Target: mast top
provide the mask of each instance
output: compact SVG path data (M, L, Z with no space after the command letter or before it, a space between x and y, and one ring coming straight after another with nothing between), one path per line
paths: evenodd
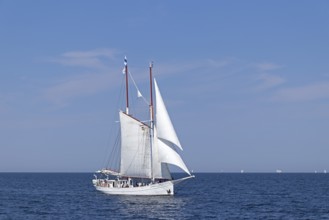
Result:
M127 57L125 55L124 61L124 65L127 66Z
M127 62L127 58L125 55L124 62L125 68L125 72L126 88L126 112L125 112L128 116L129 112L129 101L128 86L128 67Z

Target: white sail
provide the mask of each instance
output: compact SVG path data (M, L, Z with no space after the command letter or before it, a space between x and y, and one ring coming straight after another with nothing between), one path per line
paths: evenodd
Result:
M157 130L155 126L153 130L154 131L153 135L154 135L152 147L152 153L153 171L153 176L154 178L171 179L171 176L167 163L162 163L164 162L159 159L159 152L157 135ZM161 155L162 154L164 153L160 151Z
M158 158L161 163L166 163L178 166L179 167L183 170L190 175L191 175L189 171L179 154L169 146L161 140L159 139L157 139L158 153Z
M168 141L180 148L182 150L183 150L177 136L174 128L171 121L168 113L164 104L162 97L155 79L154 80L155 85L156 105L156 124L158 132L158 138L159 138L165 141Z
M121 153L120 174L124 176L143 177L151 177L151 164L150 135L150 128L146 125L132 117L120 111L121 138Z
M155 84L156 104L156 126L154 129L154 144L153 148L157 153L157 161L161 164L166 164L164 163L175 165L179 167L187 173L191 175L188 169L180 156L171 146L173 144L178 147L182 150L182 148L175 131L167 111L157 84L154 79ZM162 173L165 171L161 171Z

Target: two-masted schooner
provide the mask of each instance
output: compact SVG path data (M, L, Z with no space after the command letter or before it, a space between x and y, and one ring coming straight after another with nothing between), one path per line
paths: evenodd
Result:
M150 93L149 114L150 119L147 123L136 118L129 114L128 85L128 69L127 60L125 56L124 66L126 101L126 106L125 111L119 111L120 133L121 144L120 145L120 165L117 171L105 168L96 172L95 177L92 181L96 189L106 194L123 195L174 195L174 185L182 181L193 177L177 151L183 149L177 136L165 106L160 92L157 83L153 78L152 73L153 64L151 63L149 68L150 80ZM172 177L168 165L174 165L182 169L188 175L183 178L175 180ZM153 91L155 94L155 107L153 104Z

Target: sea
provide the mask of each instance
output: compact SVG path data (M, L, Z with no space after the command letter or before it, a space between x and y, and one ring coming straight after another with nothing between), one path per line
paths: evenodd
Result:
M92 184L93 173L0 173L0 219L115 219L317 219L329 219L329 174L309 173L195 173L195 178L187 180L176 186L174 196L121 196L107 195L95 190ZM174 174L175 179L182 174Z

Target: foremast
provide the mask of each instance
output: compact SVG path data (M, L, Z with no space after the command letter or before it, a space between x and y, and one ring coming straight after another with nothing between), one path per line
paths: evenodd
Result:
M124 70L125 74L126 88L126 110L125 112L128 116L129 114L129 100L128 85L128 70L127 59L125 55L124 62L124 67L125 65Z

